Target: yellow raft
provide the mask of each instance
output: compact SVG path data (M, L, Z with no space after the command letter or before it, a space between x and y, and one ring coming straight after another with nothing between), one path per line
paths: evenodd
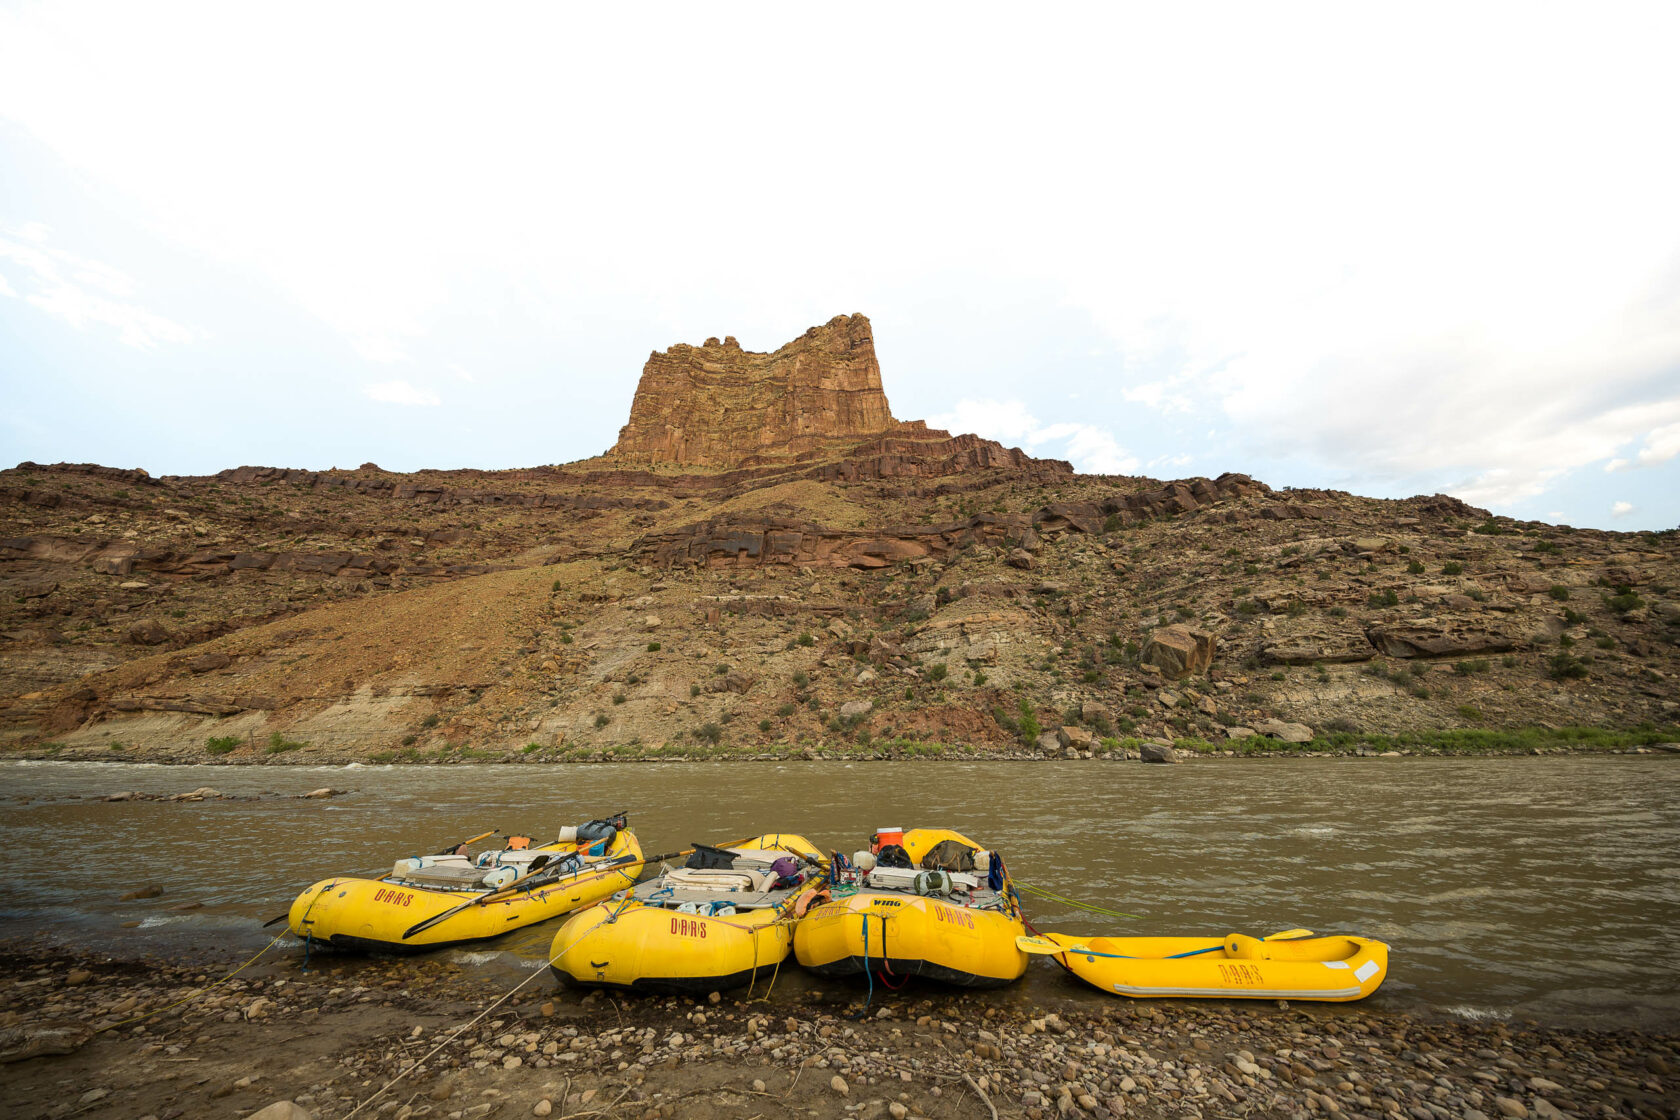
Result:
M1020 947L1031 953L1053 956L1077 976L1103 991L1132 997L1257 998L1352 1002L1374 993L1386 977L1389 946L1382 942L1357 936L1314 937L1309 930L1293 930L1260 939L1235 933L1219 938L1157 937L1079 937L1054 933L1022 938Z
M641 847L633 831L620 826L609 839L575 839L576 829L566 829L575 836L539 846L514 846L477 853L476 857L457 852L398 860L391 874L382 878L334 877L314 884L296 898L287 916L293 936L336 949L391 951L426 950L491 938L590 905L634 883L641 868Z
M827 880L827 861L805 837L784 833L771 833L719 846L699 846L686 867L669 869L617 898L572 915L555 934L549 960L556 977L566 984L685 994L705 993L744 985L777 969L790 951L794 921ZM797 865L803 881L783 889L770 865L785 856Z
M898 841L913 867L868 866L868 859L853 859L859 866L834 871L831 901L811 909L794 930L794 950L799 964L823 976L872 975L891 987L912 975L970 988L1000 987L1019 979L1028 965L1028 956L1016 945L1025 930L1014 885L1003 873L1001 889L990 888L986 871L938 871L921 866L937 846L947 841L968 851L977 862L989 864L996 857L962 834L942 829L911 829ZM881 846L878 832L871 848Z

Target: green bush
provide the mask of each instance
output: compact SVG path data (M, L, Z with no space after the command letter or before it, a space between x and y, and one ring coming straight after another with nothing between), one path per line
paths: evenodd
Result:
M940 662L933 665L929 668L928 673L929 678L936 682L943 681L947 676L948 671L946 663Z
M809 685L810 679L807 673L801 669L793 673L791 679L795 686L802 689Z
M285 739L281 733L277 731L272 733L266 747L266 752L272 754L283 753L297 750L307 746L305 742Z
M621 691L619 692L615 692L612 698L612 703L615 705L620 705L627 701L626 694Z
M795 712L795 706L791 703L782 703L776 710L776 716L783 718L790 718Z
M1456 711L1460 718L1471 721L1480 721L1483 717L1482 712L1477 708L1471 705L1461 705L1457 707Z
M1425 566L1418 560L1414 558L1409 561L1406 569L1409 574L1416 575L1424 574Z
M599 729L606 727L610 722L610 717L605 713L598 713L594 720L594 728Z
M436 727L440 721L440 717L438 713L433 713L424 718L420 725L422 729L430 729Z
M695 737L703 742L715 745L720 742L723 734L721 726L715 722L707 722L694 731Z
M798 645L805 647L811 647L814 643L814 638L808 631L800 635L797 640Z
M1565 649L1547 659L1548 672L1551 677L1558 680L1586 678L1589 674L1586 664Z
M700 696L702 689L698 683L692 683L689 692L691 698Z
M1563 585L1554 585L1549 588L1548 594L1553 600L1560 601L1568 601L1571 597L1571 593L1569 588Z
M1644 607L1646 603L1636 594L1631 591L1626 591L1605 599L1606 605L1617 614L1625 614L1635 609Z
M1487 672L1490 668L1489 662L1484 659L1474 659L1455 663L1453 667L1456 673L1463 676L1467 676L1476 673Z
M1398 596L1394 590L1391 589L1379 592L1373 592L1368 596L1367 606L1371 608L1380 608L1397 606L1399 602Z
M759 720L758 727L762 733L768 733L771 729L773 725L772 721L767 718Z
M206 742L206 748L212 755L219 755L228 753L238 748L243 740L236 736L225 736L221 737L209 737Z
M648 652L659 652L662 647L659 641L648 642L646 648Z
M1462 563L1455 561L1451 561L1442 566L1442 574L1448 576L1454 576L1461 575L1464 571Z

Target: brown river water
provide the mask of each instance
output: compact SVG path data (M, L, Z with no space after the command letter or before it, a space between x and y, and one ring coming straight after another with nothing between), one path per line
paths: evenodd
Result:
M1388 983L1366 1005L1464 1016L1668 1028L1680 1025L1680 971L1671 940L1680 930L1680 759L1658 756L1224 760L1169 766L1104 763L833 762L402 767L181 767L87 763L0 764L0 836L14 868L0 883L0 936L132 957L158 956L221 963L249 957L274 934L259 928L309 883L337 872L387 870L392 862L493 828L548 836L558 826L625 809L649 854L772 830L801 832L825 848L853 850L878 826L944 825L1000 850L1019 881L1136 916L1108 918L1026 896L1027 915L1041 929L1125 934L1262 934L1293 927L1376 936L1393 946ZM558 921L515 932L478 950L441 950L447 959L484 971L487 995L543 961ZM1106 998L1037 959L1023 983L989 997L1001 1002ZM93 799L122 789L171 795L206 785L256 801L104 803ZM777 996L817 984L788 963ZM153 882L165 888L161 898L121 903L121 893ZM326 802L292 796L324 785L349 792ZM302 955L289 938L276 951Z

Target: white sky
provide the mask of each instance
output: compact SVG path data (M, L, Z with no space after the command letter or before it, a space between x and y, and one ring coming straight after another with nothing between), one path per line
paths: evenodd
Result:
M0 390L0 455L118 462L186 473L235 465L521 466L590 456L613 442L648 350L726 333L766 350L841 312L870 314L894 412L992 436L1095 470L1173 477L1242 469L1276 485L1328 485L1388 496L1445 490L1503 513L1617 527L1673 528L1680 518L1680 146L1674 142L1680 5L1118 6L853 5L831 11L746 6L96 5L0 6Z

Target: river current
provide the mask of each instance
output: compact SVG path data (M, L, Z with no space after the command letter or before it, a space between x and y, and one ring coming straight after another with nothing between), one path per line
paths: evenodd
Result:
M1372 935L1393 946L1388 983L1367 1004L1459 1015L1610 1025L1680 1025L1680 969L1668 941L1680 927L1680 760L1663 756L1222 760L1181 764L949 762L531 765L423 767L169 767L113 763L9 763L0 765L0 835L14 870L0 881L0 936L128 956L182 956L216 962L256 952L273 934L260 928L309 883L342 871L385 872L394 860L493 829L549 836L558 826L625 809L649 854L776 829L802 833L823 847L854 851L877 826L951 826L1002 852L1019 881L1134 916L1104 917L1027 896L1027 912L1036 927L1083 934L1261 934L1294 927ZM557 921L449 957L497 975L541 966ZM1025 982L992 997L1002 1001L1103 997L1036 959ZM100 802L120 790L173 794L202 786L254 800ZM164 889L156 899L119 902L122 893L152 883ZM328 800L299 800L296 795L326 785L348 792ZM814 982L792 974L781 981L795 990Z

